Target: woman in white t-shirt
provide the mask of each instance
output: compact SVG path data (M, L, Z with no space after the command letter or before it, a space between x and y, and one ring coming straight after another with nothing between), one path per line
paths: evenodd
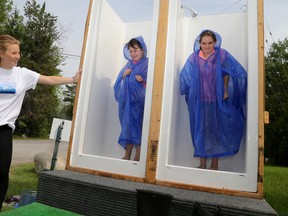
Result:
M37 84L58 85L76 83L81 73L81 70L77 72L74 77L48 76L45 76L25 68L17 67L18 62L20 59L20 42L16 39L9 35L0 35L0 211L8 188L9 173L12 157L12 139L13 131L15 128L15 122L20 112L26 91L30 89L35 89Z

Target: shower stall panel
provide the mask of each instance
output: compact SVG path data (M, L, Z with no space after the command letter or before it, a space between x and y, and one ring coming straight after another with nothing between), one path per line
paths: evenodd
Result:
M145 174L147 140L148 137L152 87L155 50L155 45L157 36L158 14L159 1L139 1L125 0L121 1L109 0L93 0L91 7L91 12L88 30L82 77L78 97L78 103L73 131L73 138L70 155L70 164L68 167L85 170L93 173L102 172L139 178L143 178ZM116 79L121 69L127 62L123 55L123 47L132 37L143 36L147 46L149 62L143 127L141 153L139 162L122 160L124 153L124 149L117 143L120 132L120 125L118 117L118 105L114 97L113 87Z
M256 192L257 188L258 146L258 54L257 0L249 1L247 12L239 14L232 14L196 17L189 16L185 16L183 12L183 8L180 1L170 0L168 40L167 45L164 87L163 101L160 134L159 153L157 175L159 182L166 182L200 187L237 190L251 192ZM193 45L196 38L203 29L210 29L219 33L222 38L222 47L230 52L242 65L248 73L247 114L245 133L241 145L239 152L234 156L222 159L219 159L219 170L215 171L207 169L200 169L196 168L199 164L199 158L193 158L194 151L191 138L188 111L184 96L180 96L179 75L181 70L187 58L193 51Z

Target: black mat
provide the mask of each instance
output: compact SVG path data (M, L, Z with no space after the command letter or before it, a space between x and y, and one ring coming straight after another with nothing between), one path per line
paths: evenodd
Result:
M238 215L245 216L277 216L277 214L264 199L262 200L217 194L181 189L167 187L116 179L65 170L63 171L47 171L40 173L39 180L39 184L37 192L37 202L85 215L102 216L132 216L137 215L137 190L145 190L154 192L160 194L165 194L171 197L171 203L169 200L169 215L174 216L197 216L195 212L195 203L198 203L206 211L216 216L221 208L221 215L230 216ZM157 205L149 206L149 202L146 198L146 208L156 208Z

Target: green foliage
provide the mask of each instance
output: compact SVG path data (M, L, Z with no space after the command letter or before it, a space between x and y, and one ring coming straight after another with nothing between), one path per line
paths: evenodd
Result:
M7 34L11 35L16 38L21 40L25 34L25 26L23 22L23 16L20 15L19 11L15 8L13 12L12 11L4 24L3 22L3 34Z
M38 85L36 89L32 91L28 91L26 94L25 99L23 103L22 110L17 122L17 130L18 134L25 134L31 137L37 137L44 136L49 134L53 118L57 115L58 110L59 106L59 100L56 93L55 88L57 87Z
M265 157L269 158L277 165L281 165L288 166L288 123L287 125L288 119L288 52L288 40L287 38L282 41L272 44L268 54L265 58L266 86L266 110L269 111L270 117L270 122L265 128Z
M25 24L26 28L26 33L23 39L26 42L21 45L22 59L21 63L26 65L30 68L36 71L40 71L44 75L59 75L60 71L56 67L60 65L63 61L62 53L62 49L58 47L55 43L59 40L61 35L57 29L56 23L58 19L45 11L45 3L41 6L37 4L35 0L27 1L27 2L24 8L25 16L27 20Z
M0 17L0 34L5 32L4 31L5 27L4 26L7 21L9 14L9 13L12 9L12 2L9 0L0 0L0 12L1 10Z
M264 197L266 200L276 211L280 216L288 215L288 207L287 203L288 197L288 168L284 167L265 166L264 169Z
M61 115L60 113L59 118L70 120L72 120L73 115L74 101L75 97L76 87L75 85L66 85L64 90L63 88L63 96L64 94L63 105L64 105L61 110Z

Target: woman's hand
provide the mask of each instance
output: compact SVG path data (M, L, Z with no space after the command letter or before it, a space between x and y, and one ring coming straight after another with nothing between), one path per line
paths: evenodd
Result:
M82 73L82 69L78 69L80 70L77 72L76 73L73 77L73 79L74 83L77 83L79 78L80 77Z

